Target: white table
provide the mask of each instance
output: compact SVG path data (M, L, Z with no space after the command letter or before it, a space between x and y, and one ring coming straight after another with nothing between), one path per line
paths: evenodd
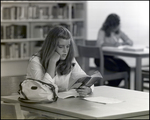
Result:
M81 119L117 119L134 118L138 118L142 119L145 118L149 119L149 93L138 91L120 88L115 87L103 86L97 86L99 87L95 87L93 94L91 96L95 97L102 96L100 97L114 98L119 100L123 100L125 102L109 104L104 104L96 103L84 100L80 98L59 99L55 102L50 104L32 104L20 103L22 109L41 114L48 116L52 116L58 118L70 119L74 118ZM1 99L5 102L18 102L18 99L17 101L18 96L2 96Z

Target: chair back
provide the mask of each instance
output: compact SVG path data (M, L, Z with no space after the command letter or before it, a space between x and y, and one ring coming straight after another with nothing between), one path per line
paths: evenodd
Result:
M24 119L24 116L21 110L20 104L18 103L5 103L1 102L1 119Z
M103 76L104 70L104 59L102 49L101 47L93 46L79 45L78 46L78 52L80 57L89 58L87 59L92 58L100 58L100 71Z
M85 45L94 46L96 46L96 42L98 41L95 40L85 40Z

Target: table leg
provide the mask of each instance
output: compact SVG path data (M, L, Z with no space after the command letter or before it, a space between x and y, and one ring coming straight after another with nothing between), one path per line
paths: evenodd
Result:
M142 79L141 70L141 66L142 62L141 57L137 57L136 59L136 63L135 76L135 90L137 90L141 91L142 89Z

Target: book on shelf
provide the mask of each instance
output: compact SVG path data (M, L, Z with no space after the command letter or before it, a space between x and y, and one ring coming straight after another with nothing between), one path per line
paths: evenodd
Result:
M75 6L74 11L74 18L82 18L84 16L83 5L83 4L78 3L76 4L75 4L74 8Z
M1 43L1 58L5 58L6 54L6 50L5 43Z
M26 6L22 6L20 12L20 14L19 19L23 20L28 18L28 7Z
M8 26L6 26L6 33L5 31L6 35L6 39L10 39L11 37L11 30L10 25Z
M31 6L31 14L32 12L31 17L33 19L38 19L39 18L40 8L38 6L34 5L35 6Z
M21 58L24 58L29 56L29 43L27 42L23 42L19 44L21 44Z
M4 28L5 27L1 26L1 39L4 39Z
M48 19L49 17L49 7L47 6L43 7L40 7L40 13L39 11L40 15L39 14L40 18L41 19Z
M3 16L3 20L9 20L11 17L11 12L10 14L11 10L10 7L3 7L3 12L2 10L3 14L2 12Z
M76 90L77 88L78 90L81 86L85 86L90 87L95 84L95 83L99 81L103 78L99 71L94 71L96 72L92 75L91 76L87 75L78 75L79 79L74 79L70 80L68 87L68 91L63 92L59 92L58 95L59 98L63 98L74 97L80 96L79 95Z
M53 5L52 8L52 13L53 19L57 19L57 13L58 15L57 11L58 7L57 9L57 5Z

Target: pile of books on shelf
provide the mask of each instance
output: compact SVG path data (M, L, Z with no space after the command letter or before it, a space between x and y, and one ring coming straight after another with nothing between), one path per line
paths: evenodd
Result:
M57 3L59 4L55 4L44 6L33 5L25 6L13 6L9 7L9 6L2 7L1 12L2 16L2 20L15 20L32 19L65 19L69 18L69 8L67 4L63 3Z
M20 42L22 43L18 42L20 43L1 43L1 59L6 59L21 58L25 58L29 56L29 43L27 42Z
M25 25L20 25L10 24L12 25L2 26L1 27L1 39L16 39L23 38L27 38L27 26Z

